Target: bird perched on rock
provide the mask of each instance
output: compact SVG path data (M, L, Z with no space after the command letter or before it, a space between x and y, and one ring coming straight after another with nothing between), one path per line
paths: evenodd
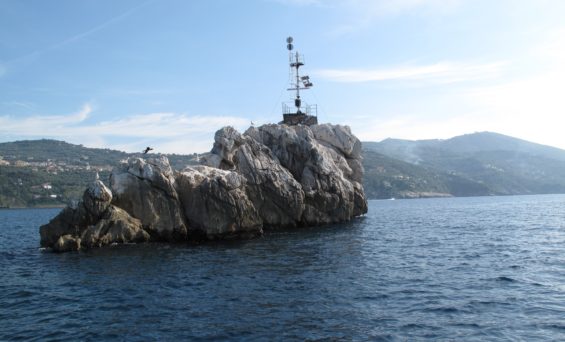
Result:
M150 147L146 147L146 148L143 152L143 154L147 154L147 153L152 150L154 149Z

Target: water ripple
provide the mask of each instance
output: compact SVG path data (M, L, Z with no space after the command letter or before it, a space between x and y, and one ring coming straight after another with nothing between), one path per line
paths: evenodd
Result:
M143 244L111 247L79 253L53 254L38 250L38 226L57 214L57 210L0 210L0 340L52 341L59 340L230 340L364 340L381 341L438 340L500 341L513 340L565 340L565 213L565 195L382 201L370 201L370 212L363 218L341 225L272 232L259 239L198 245Z

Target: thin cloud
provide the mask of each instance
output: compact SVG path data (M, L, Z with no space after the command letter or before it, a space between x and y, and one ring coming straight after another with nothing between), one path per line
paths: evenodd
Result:
M560 148L565 149L562 128L565 124L565 102L561 91L565 86L565 30L560 29L547 33L548 39L524 52L520 59L512 61L513 66L536 66L535 72L506 79L498 79L494 82L477 83L450 93L448 97L440 97L435 100L435 104L450 101L459 114L446 116L432 114L443 112L434 105L426 109L426 102L416 103L410 109L391 113L379 112L369 113L361 120L348 120L353 130L362 141L378 141L388 137L414 139L445 138L475 131L493 131Z
M188 134L207 132L207 133L214 132L221 127L227 125L239 127L249 124L249 120L244 118L227 116L190 116L185 114L173 113L151 113L131 116L121 119L110 121L105 121L93 126L89 126L88 130L96 134L109 136L134 137L168 138L177 137L182 137Z
M137 151L142 145L151 144L159 145L160 152L175 153L186 153L201 152L211 149L214 133L223 126L232 126L242 131L249 125L250 119L230 116L193 116L181 113L154 113L133 115L123 118L95 123L91 123L87 120L93 110L91 104L85 104L78 112L67 115L33 116L25 118L9 116L0 116L0 135L10 140L21 139L53 138L94 147L103 147L133 151ZM111 141L120 141L119 144L112 144Z
M365 15L378 16L412 11L422 9L433 9L434 11L452 9L463 1L461 0L268 0L290 6L314 6L330 8L334 8L342 11L347 10L356 13L362 13Z
M528 73L493 84L478 85L461 94L460 104L469 106L473 111L476 117L486 125L497 123L499 131L512 130L512 134L528 140L559 147L565 148L562 129L565 125L565 101L563 97L563 90L565 86L565 28L560 28L544 32L545 39L536 46L532 47L522 55L522 60L517 62L522 68L533 70Z
M436 13L447 13L451 11L461 3L461 0L351 0L347 2L356 7L358 10L363 11L369 16L376 17L415 11L433 11Z
M111 25L129 16L134 12L152 2L154 0L149 0L135 6L129 9L118 15L113 17L106 21L90 29L80 33L76 34L56 43L44 48L36 50L22 56L13 59L7 62L7 64L11 64L29 58L40 55L46 52L57 49L66 45L79 41L84 38L97 32L102 30ZM0 64L0 78L2 75L2 67Z
M507 63L501 62L482 64L466 64L441 62L435 64L419 66L407 66L377 69L324 69L315 71L314 74L321 78L331 81L348 83L365 82L390 81L425 81L435 83L454 83L496 77Z
M49 128L66 129L71 129L83 122L87 119L92 111L92 106L87 103L77 112L67 115L48 115L42 116L38 115L25 118L10 116L0 116L0 133L8 135L40 135L51 130Z
M331 36L340 36L350 34L367 29L380 20L387 17L391 17L408 14L414 14L428 16L446 15L454 12L464 0L270 0L289 6L298 6L302 7L313 6L336 12L344 19L336 25L334 29L327 33Z
M363 120L363 124L356 123L357 121L349 123L359 139L363 141L380 141L387 138L393 138L414 140L429 139L445 139L475 131L493 130L492 131L502 132L499 127L494 125L484 126L484 122L477 120L477 117L473 115L459 115L454 117L444 118L422 117L415 115L398 114L388 118Z
M321 5L321 1L319 0L270 0L284 5L297 6L304 6L317 5Z
M2 105L26 109L27 110L33 110L35 106L31 103L29 102L11 101L6 101L8 102L3 102Z

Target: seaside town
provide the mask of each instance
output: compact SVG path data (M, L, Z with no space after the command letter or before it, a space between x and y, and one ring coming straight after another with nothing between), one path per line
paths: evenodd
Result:
M43 205L48 206L61 206L80 197L79 185L92 178L96 173L109 174L112 168L111 164L97 165L91 165L87 155L74 160L59 160L53 159L39 160L29 157L23 160L13 155L2 155L0 159L0 175L2 191L0 198L0 207L15 207Z

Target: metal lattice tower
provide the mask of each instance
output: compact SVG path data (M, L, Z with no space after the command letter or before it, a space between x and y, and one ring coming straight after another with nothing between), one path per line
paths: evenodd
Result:
M310 89L313 85L308 75L300 76L300 67L304 65L304 57L297 51L293 53L293 38L289 36L286 40L289 53L289 61L291 78L290 88L286 89L293 92L295 95L293 106L283 102L283 123L291 125L303 124L308 125L317 124L317 105L309 105L303 102L300 96L300 91Z

